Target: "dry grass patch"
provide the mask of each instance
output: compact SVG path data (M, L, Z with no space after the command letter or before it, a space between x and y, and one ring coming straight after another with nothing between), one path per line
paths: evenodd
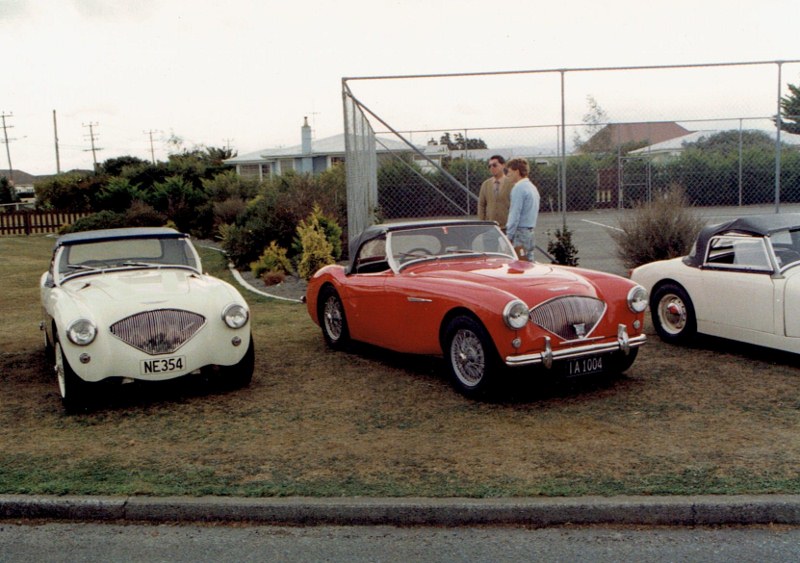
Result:
M38 276L46 266L52 240L0 238L0 274L13 274L18 286L1 299L13 322L3 325L0 361L0 493L293 495L488 496L800 492L800 395L795 357L737 345L735 354L726 341L705 340L696 349L663 345L654 334L627 376L553 381L512 372L505 395L484 404L465 399L449 388L442 360L400 355L363 345L348 353L329 351L303 307L245 295L252 307L257 358L256 373L251 387L227 393L197 379L112 389L108 400L94 412L70 416L63 414L50 368L44 364L38 327ZM214 253L203 252L207 268L227 278L222 258ZM19 251L28 259L12 259Z

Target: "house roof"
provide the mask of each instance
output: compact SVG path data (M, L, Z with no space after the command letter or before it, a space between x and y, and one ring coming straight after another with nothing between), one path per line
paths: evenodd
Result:
M602 135L610 135L609 138L614 145L622 145L631 143L647 142L653 144L686 135L691 132L675 122L643 122L641 123L627 123L611 124L607 125L594 135L593 138Z
M694 143L717 134L725 131L721 130L703 130L689 133L689 134L671 139L632 151L631 154L643 154L659 152L661 153L668 152L673 153L678 152L684 149L686 144ZM793 135L782 132L781 137L781 142L793 146L800 146L800 135ZM762 131L774 139L776 135L774 131Z
M229 164L254 163L285 158L297 158L345 154L345 134L340 134L334 136L311 140L311 153L304 153L300 144L292 146L266 149L241 155L225 160ZM383 137L376 137L376 152L405 151L411 150L409 146L403 142ZM421 150L425 147L417 147Z

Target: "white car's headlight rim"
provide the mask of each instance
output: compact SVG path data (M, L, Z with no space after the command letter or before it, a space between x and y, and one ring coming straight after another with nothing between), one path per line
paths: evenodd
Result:
M509 302L505 307L503 313L503 320L508 327L514 330L519 330L523 328L527 325L529 318L529 310L526 304L520 300L516 299Z
M249 319L249 312L248 308L238 303L234 303L225 307L222 314L222 319L229 328L238 329L244 327L247 323Z
M643 313L646 309L648 305L648 293L642 286L636 285L629 290L627 297L627 303L630 310L635 313Z
M77 319L69 325L66 332L69 341L78 346L86 346L92 343L96 339L97 331L95 324L91 321L87 319Z

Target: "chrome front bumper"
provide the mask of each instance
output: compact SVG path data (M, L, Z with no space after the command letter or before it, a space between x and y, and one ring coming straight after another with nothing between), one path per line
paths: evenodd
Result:
M642 334L632 338L628 336L626 326L621 324L618 328L617 340L613 342L590 344L563 349L553 352L550 337L544 337L545 345L543 352L516 356L506 356L505 361L506 365L511 367L542 364L546 368L551 368L554 361L578 358L620 351L627 355L631 349L643 345L646 341L646 335Z

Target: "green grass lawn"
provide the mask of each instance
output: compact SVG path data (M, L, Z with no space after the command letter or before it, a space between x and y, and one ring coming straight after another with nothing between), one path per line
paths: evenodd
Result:
M47 267L53 238L0 236L0 304L4 313L0 334L0 493L289 496L457 496L480 497L554 495L800 493L800 373L795 356L707 339L694 349L666 346L653 335L626 376L554 381L541 372L519 371L510 373L505 394L490 402L476 402L459 396L448 384L442 359L399 355L363 345L348 353L329 351L302 305L275 301L242 291L252 308L257 364L253 382L249 388L226 392L191 376L171 383L119 386L92 412L68 416L62 410L52 369L45 361L40 330L39 277ZM201 251L208 271L232 281L218 252Z

